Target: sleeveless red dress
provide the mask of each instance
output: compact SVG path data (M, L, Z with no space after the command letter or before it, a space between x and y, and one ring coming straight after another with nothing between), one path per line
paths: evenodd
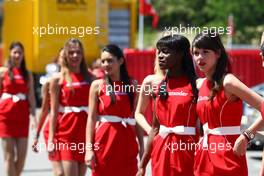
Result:
M3 98L3 94L15 95L18 94L24 94L27 98L28 92L28 87L26 82L23 78L22 71L18 68L13 68L14 81L9 80L8 72L3 73L2 88L2 96L0 100L0 137L12 137L16 138L23 137L28 137L29 125L29 104L27 99L20 99L17 101L10 97L11 98Z
M181 134L169 133L166 137L162 137L160 133L156 135L153 141L153 147L151 156L152 174L154 176L173 176L177 175L186 176L193 176L193 169L194 159L195 145L191 149L191 145L197 142L197 135L185 135ZM192 89L191 85L186 77L180 77L178 78L169 78L167 82L167 91L169 95L167 100L161 100L159 95L157 96L156 103L156 116L161 126L169 127L181 126L188 127L192 127L195 131L197 117L196 112L196 104L192 103L193 97ZM189 148L186 147L190 146Z
M135 126L118 122L99 122L99 125L96 129L95 134L95 138L94 143L98 146L98 150L94 149L97 165L92 171L93 176L135 176L137 172L137 163L138 145L136 139ZM107 115L117 116L122 119L130 117L132 118L132 111L130 107L129 98L127 94L121 91L116 90L115 94L116 98L116 103L111 105L111 100L109 94L106 90L107 87L105 83L102 84L99 95L98 110L98 117L102 116ZM121 82L114 82L115 85L122 85Z
M239 135L240 134L230 135L222 135L208 134L208 148L204 147L202 143L204 139L200 141L199 146L196 152L195 161L195 165L194 167L196 176L221 176L225 175L238 176L248 176L247 169L246 156L236 156L233 152L233 147L235 142ZM205 79L199 91L199 96L197 106L197 113L199 117L202 124L208 123L209 130L215 128L240 126L242 114L242 101L240 100L231 101L227 99L225 95L223 90L217 93L212 102L208 99L210 92L211 85L209 81Z
M55 147L55 155L49 156L49 160L67 160L71 161L71 160L79 162L84 163L85 151L85 136L86 132L87 112L84 110L88 110L88 98L89 94L90 84L84 81L84 79L82 75L78 73L71 73L70 75L72 79L71 85L64 80L60 88L60 92L59 101L60 105L59 112L57 118L57 122L56 126L54 139ZM44 131L44 135L47 140L48 137L48 129L49 123L47 123ZM63 107L72 107L73 111L68 109L68 110L61 111L60 109L63 109ZM79 107L83 107L83 110L73 110Z

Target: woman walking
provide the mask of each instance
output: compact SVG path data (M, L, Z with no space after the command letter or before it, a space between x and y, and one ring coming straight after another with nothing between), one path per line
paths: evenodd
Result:
M65 56L64 61L65 68L61 72L59 77L54 77L50 82L50 86L51 106L49 126L48 143L49 156L50 160L60 161L62 164L63 173L65 176L80 175L80 176L85 175L86 167L84 162L85 150L85 130L87 118L88 95L92 77L88 74L84 56L84 52L82 44L78 39L69 39L66 43L64 47Z
M0 101L0 137L2 140L2 145L4 156L5 173L9 176L15 176L20 175L23 169L25 161L27 151L27 147L29 127L30 113L32 116L33 123L35 127L35 101L33 81L33 77L31 73L27 70L25 62L24 49L23 45L19 42L13 42L10 46L10 55L8 60L7 67L0 68L0 89L2 94Z
M136 85L135 81L130 78L127 71L124 56L122 51L117 45L107 45L102 49L101 58L101 63L106 75L105 79L95 80L91 86L89 98L90 105L89 110L89 115L87 125L87 137L86 143L93 147L87 149L85 159L88 166L92 168L92 172L94 176L134 176L137 172L137 166L138 144L136 140L137 135L141 147L143 147L143 140L140 131L136 125L133 112L134 110L136 99L135 91Z
M158 74L147 76L143 83L136 112L136 119L141 126L146 130L148 130L148 125L143 115L149 101L151 93L153 100L153 118L152 127L149 132L149 135L147 147L140 165L139 171L137 175L144 175L146 166L151 157L152 175L155 176L171 176L176 175L189 176L193 176L193 169L195 146L195 142L197 142L196 131L196 122L197 118L195 110L198 92L196 88L196 77L190 50L190 44L187 38L180 35L169 35L160 39L156 44L157 50L158 63L161 70L167 73L163 76ZM145 92L142 90L147 90L143 87L152 87L152 92Z

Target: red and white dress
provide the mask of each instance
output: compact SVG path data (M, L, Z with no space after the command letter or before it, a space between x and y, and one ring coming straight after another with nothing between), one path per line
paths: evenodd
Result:
M115 94L116 98L116 103L111 105L111 100L109 94L106 90L107 87L105 83L102 84L99 95L98 110L98 116L99 126L96 128L95 135L94 145L96 145L95 150L94 148L97 164L97 165L92 172L93 176L135 176L137 172L137 165L138 145L136 141L135 125L135 121L132 115L132 110L130 106L129 99L127 93L120 91L116 90ZM122 85L122 83L118 81L113 83L116 85Z
M219 91L214 98L212 102L208 99L210 93L211 85L210 81L205 79L199 91L199 96L197 106L197 113L203 125L204 131L204 138L200 141L199 146L196 152L195 161L195 165L194 167L196 176L221 176L225 175L238 176L247 176L248 174L247 169L246 156L236 156L233 151L233 147L236 140L240 134L240 126L242 114L242 102L240 99L231 101L227 99L225 95L224 90Z
M88 103L88 98L89 94L90 84L84 81L82 74L72 73L70 75L73 83L68 83L64 80L60 88L59 103L60 103L58 111L57 122L56 126L54 140L55 146L55 155L50 155L49 158L51 160L71 160L79 162L84 163L85 151L85 138L87 117ZM48 128L46 127L44 131L44 135L47 140L48 134ZM49 126L49 123L46 125Z
M155 176L173 176L177 175L186 176L193 176L193 167L194 161L195 143L197 142L196 129L196 122L197 118L196 113L196 104L192 103L193 97L192 89L191 85L186 77L181 77L177 78L172 78L168 79L167 84L167 88L168 96L167 100L161 100L159 95L157 96L156 103L156 116L160 124L159 134L155 136L153 141L153 145L151 157L152 175Z
M24 80L21 69L17 68L13 68L12 73L13 71L14 78L12 82L8 76L8 72L3 73L2 86L2 93L0 101L0 138L8 137L17 138L24 137L28 137L29 125L29 103L27 97L28 93L28 89L27 82Z

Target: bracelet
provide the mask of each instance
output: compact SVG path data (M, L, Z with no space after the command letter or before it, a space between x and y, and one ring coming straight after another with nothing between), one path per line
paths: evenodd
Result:
M254 139L255 135L252 131L248 130L245 130L245 132L244 130L242 134L247 138L249 142Z
M242 134L248 141L249 142L250 142L250 138L248 136L244 131Z

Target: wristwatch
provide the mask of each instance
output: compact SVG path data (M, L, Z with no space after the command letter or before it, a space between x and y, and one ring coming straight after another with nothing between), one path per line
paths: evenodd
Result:
M253 139L255 138L255 134L251 131L249 130L245 130L245 132L244 130L242 134L248 139L248 141L254 140Z

